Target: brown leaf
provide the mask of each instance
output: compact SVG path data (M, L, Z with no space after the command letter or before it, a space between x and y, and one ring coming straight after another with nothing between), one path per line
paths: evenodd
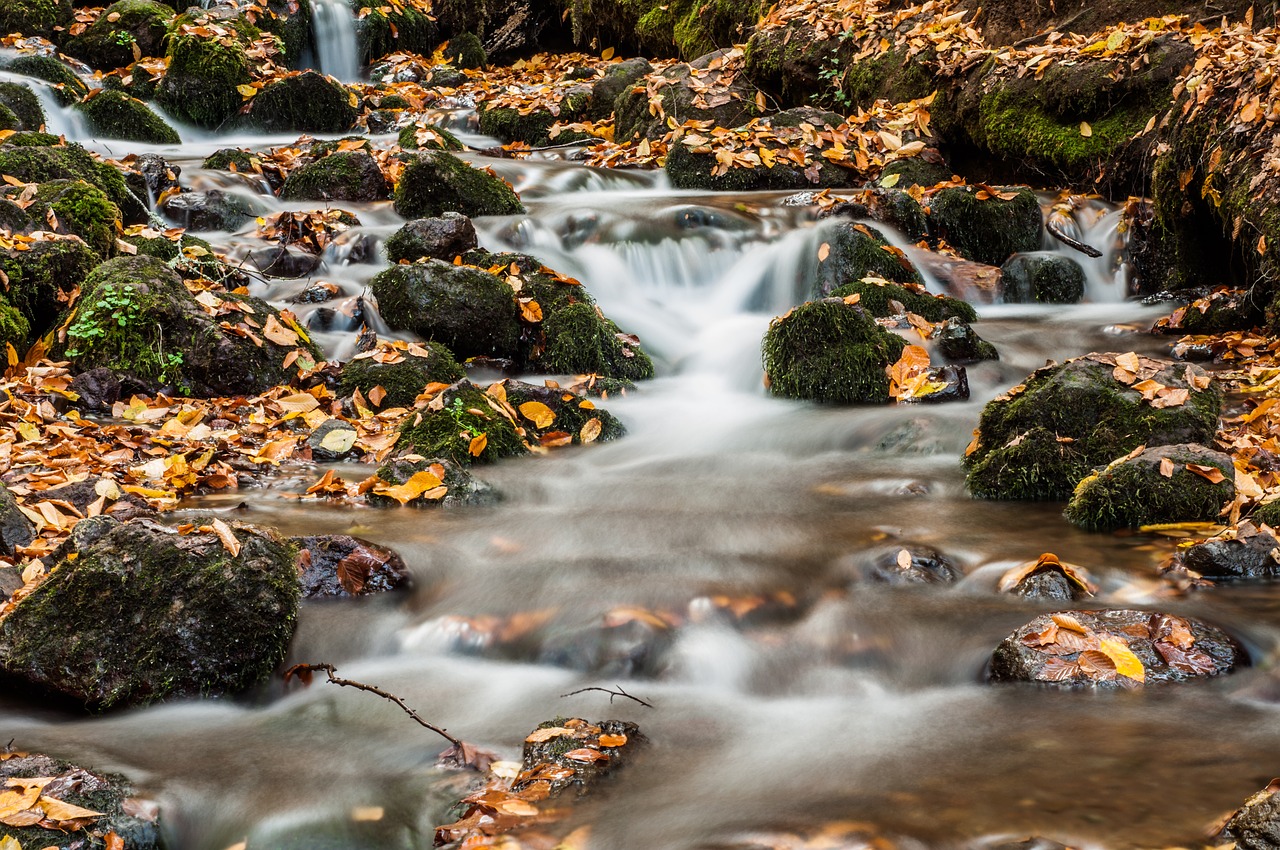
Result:
M564 758L569 760L587 763L608 760L609 755L596 749L588 748L580 748L565 753Z
M487 446L487 434L481 433L471 439L468 450L470 455L474 457L479 457L484 451Z
M1214 484L1218 484L1225 480L1225 475L1218 468L1204 465L1187 463L1186 469Z
M1166 478L1171 478L1175 471L1175 465L1171 459L1166 457L1161 459L1160 464L1160 474Z
M220 519L214 519L211 524L211 528L218 537L226 550L230 553L233 558L238 556L241 549L241 544L236 537L228 525Z
M602 426L599 417L593 417L586 422L579 431L579 441L584 444L593 442L599 438L602 430Z

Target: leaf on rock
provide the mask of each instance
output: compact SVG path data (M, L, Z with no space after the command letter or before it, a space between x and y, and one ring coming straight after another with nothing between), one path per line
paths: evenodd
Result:
M230 527L221 519L214 519L211 524L212 530L218 537L226 550L230 553L233 558L238 556L241 549L241 544L234 534Z
M484 451L487 446L487 434L481 433L471 439L468 450L470 455L474 457L479 457Z
M1145 680L1145 669L1140 659L1136 656L1125 642L1116 638L1103 638L1100 642L1099 650L1103 653L1113 662L1116 673L1141 682Z
M1186 466L1187 470L1207 480L1211 483L1216 484L1220 483L1225 480L1225 476L1220 469L1215 467L1188 463Z
M521 414L532 422L540 429L549 427L555 420L555 414L547 405L536 401L529 401L520 405L519 410Z

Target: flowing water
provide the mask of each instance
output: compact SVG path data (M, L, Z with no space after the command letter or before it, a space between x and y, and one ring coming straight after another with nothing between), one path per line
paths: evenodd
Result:
M355 26L355 18L349 0L312 0L312 26L314 34L314 55L316 69L343 82L358 82L360 73Z
M966 495L959 460L984 402L1045 362L1097 350L1165 351L1166 341L1140 332L1160 311L1124 302L1114 211L1095 201L1078 207L1073 236L1108 249L1089 269L1089 303L1071 307L983 306L977 330L1000 349L1001 361L969 367L972 401L934 406L836 408L772 399L762 389L759 343L770 319L805 299L824 225L778 196L679 192L651 173L600 173L560 161L486 161L522 191L528 215L476 221L484 247L525 250L584 282L607 314L640 337L659 365L660 377L606 404L630 429L626 440L502 463L481 473L503 496L496 506L420 512L304 506L283 497L303 482L289 481L196 502L295 534L349 532L395 547L415 571L416 590L396 598L304 606L290 661L332 661L345 676L382 685L455 734L511 756L534 724L559 714L634 719L654 744L604 795L580 807L598 848L691 848L714 845L746 830L854 819L938 848L1036 834L1091 847L1156 847L1193 841L1205 825L1267 783L1280 762L1280 736L1271 663L1277 645L1276 586L1230 587L1169 599L1154 575L1175 544L1166 538L1082 533L1060 518L1061 504L983 503ZM171 847L220 850L249 837L251 847L423 848L465 779L432 768L442 743L372 696L320 685L286 694L276 685L248 700L175 704L93 718L63 715L0 696L0 738L131 776L162 801ZM1247 645L1256 666L1218 681L1137 692L1089 694L983 684L984 663L1003 636L1045 607L995 594L1001 572L1046 550L1091 569L1101 583L1100 604L1151 606L1199 616L1229 628ZM316 278L338 283L344 294L328 306L346 314L384 261L375 249L401 223L388 204L350 206L363 222L330 250ZM618 652L610 663L567 665L565 647L591 647L584 633L623 606L660 612L677 624L666 652ZM967 576L954 586L885 587L864 578L873 558L904 543L932 546L960 563ZM186 185L241 191L267 210L286 208L246 177L200 170L200 158L228 141L185 134L182 148L157 149L182 167ZM715 597L783 593L796 601L740 627L717 615ZM353 319L319 336L332 354L350 354ZM504 645L487 623L519 615L529 633ZM655 707L592 693L561 697L579 687L620 685ZM210 238L238 256L259 245L249 230ZM304 282L255 283L261 293L283 304ZM384 806L378 822L352 822L354 806Z

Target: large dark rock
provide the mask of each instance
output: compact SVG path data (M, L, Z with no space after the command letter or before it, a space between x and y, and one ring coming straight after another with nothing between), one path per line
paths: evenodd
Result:
M99 709L145 704L165 699L236 693L263 681L283 658L292 632L299 597L296 549L271 532L242 524L223 525L226 541L211 529L184 534L145 519L123 524L110 517L95 517L77 523L68 541L53 555L51 575L0 623L0 667L9 677Z
M1247 579L1269 579L1280 578L1280 543L1270 526L1259 526L1245 519L1223 535L1179 549L1175 559L1178 565L1211 580L1224 581Z
M1222 846L1228 846L1242 850L1280 850L1280 781L1272 780L1267 787L1250 797L1241 808L1235 811L1213 838Z
M382 408L410 407L427 386L432 383L451 384L463 378L466 374L448 349L439 343L429 342L398 353L400 359L393 362L381 362L374 358L374 351L359 355L343 365L337 391L344 396L360 391L367 397L374 388L381 386L385 393L381 403Z
M0 271L4 272L9 282L7 298L27 320L34 335L41 336L55 326L68 301L102 259L96 252L81 240L69 238L32 242L26 251L0 252Z
M392 550L367 540L347 535L320 535L294 538L294 542L300 547L301 570L299 580L303 597L308 599L325 598L346 598L370 595L408 587L411 583L410 573L402 558Z
M126 223L145 223L148 214L145 199L139 199L129 189L120 171L107 163L94 160L85 148L77 144L59 145L56 138L35 135L15 145L16 137L10 137L5 145L0 146L0 172L28 183L43 183L60 180L82 180L100 189L119 209Z
M591 86L589 98L585 108L585 116L588 120L597 121L606 119L612 116L615 104L620 95L642 81L646 75L652 72L652 67L646 59L638 57L615 63L606 67L603 74Z
M1118 459L1099 472L1080 480L1063 514L1069 522L1090 530L1109 530L1153 524L1215 520L1224 505L1235 497L1234 467L1229 456L1196 444L1152 446L1135 455Z
M423 338L443 344L458 357L488 356L509 357L514 353L520 331L511 289L501 279L478 268L454 265L440 260L430 260L424 263L395 266L377 275L370 284L383 318L391 328L411 331Z
M931 236L945 240L965 258L990 265L1002 265L1013 253L1037 251L1040 247L1043 222L1038 198L1029 188L1010 189L1014 196L1007 200L994 195L981 199L972 187L959 187L940 190L930 199L928 225Z
M12 556L18 547L26 546L35 539L35 525L22 513L14 496L8 488L0 483L0 554Z
M824 239L818 250L818 270L813 296L824 298L843 286L859 285L864 277L872 277L899 284L915 284L922 288L923 282L918 272L902 252L893 248L879 231L861 224L842 221L823 233ZM868 297L880 302L893 298L906 305L910 301L912 310L934 321L933 311L915 302L923 300L913 298L893 288L886 288L878 298L874 292L868 292ZM956 310L948 311L947 315L957 315L969 322L977 317L971 308L956 303Z
M1083 297L1085 290L1085 274L1080 264L1070 258L1054 252L1035 251L1015 254L1007 260L1001 268L1004 300L1008 303L1076 303Z
M456 212L446 212L441 217L420 219L409 222L386 241L387 258L393 263L404 261L413 262L424 257L448 261L477 247L477 238L475 230L469 218Z
M442 149L420 153L409 160L396 187L394 198L396 212L408 219L440 216L449 211L458 212L471 217L490 215L510 215L524 212L524 208L514 190L500 178L490 172L475 168Z
M29 229L53 230L59 233L77 235L101 259L112 257L117 251L116 239L121 221L121 210L98 188L82 180L70 179L59 179L40 184L35 191L34 198L28 199L25 211L29 218ZM19 187L5 187L0 194L12 197L20 195Z
M240 40L208 38L189 32L170 36L166 55L168 66L157 88L156 97L161 107L174 118L207 130L215 130L237 115L244 99L236 87L252 82L251 63Z
M352 129L357 115L356 100L353 94L342 85L314 71L308 71L299 75L285 78L266 86L252 100L244 122L259 130L267 132L317 133L340 133Z
M986 405L980 418L977 437L964 458L970 492L981 498L1040 500L1067 500L1078 482L1097 468L1141 446L1212 442L1221 408L1221 390L1196 366L1125 355L1094 353L1035 371L1021 384ZM1164 389L1147 399L1134 385L1148 379ZM1134 372L1117 365L1118 361L1138 368Z
M144 103L119 91L104 91L72 107L83 115L89 131L97 137L153 144L177 144L181 141L178 133Z
M661 83L624 88L615 103L616 139L621 142L639 136L654 140L668 133L668 117L679 125L689 120L712 121L714 126L733 128L746 123L755 113L755 89L744 74L724 75L725 63L732 60L731 51L719 50L700 57L691 62L674 65L661 72ZM650 109L650 89L662 107L656 115ZM724 77L730 78L726 85L719 82Z
M204 192L185 192L173 196L164 203L162 210L165 215L180 226L193 231L236 231L255 218L259 211L243 196L216 190Z
M291 173L281 189L281 198L288 200L328 200L370 202L387 198L390 191L385 177L378 164L367 151L348 151L334 153L300 168Z
M164 56L164 41L170 20L174 17L174 8L152 0L120 0L108 7L84 33L68 40L65 49L68 54L82 60L96 69L106 71L129 65L139 58Z
M994 651L988 672L991 681L1031 681L1065 687L1089 687L1110 688L1183 681L1221 675L1248 664L1248 657L1234 639L1215 627L1176 615L1124 609L1094 611L1073 611L1040 615L1008 636Z
M55 28L69 23L72 16L72 5L70 0L6 0L0 7L0 30L7 34L12 33L21 33L27 36L40 36L51 39L55 36Z

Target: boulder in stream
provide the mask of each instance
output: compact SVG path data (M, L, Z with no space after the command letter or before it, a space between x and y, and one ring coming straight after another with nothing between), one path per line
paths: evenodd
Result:
M1235 498L1234 467L1230 456L1197 444L1179 444L1149 447L1113 461L1103 469L1080 480L1064 512L1064 517L1075 525L1091 530L1109 530L1154 524L1216 520L1224 504Z
M156 90L157 101L168 115L206 130L216 130L239 113L244 99L236 87L253 82L250 61L238 37L209 37L190 32L175 31L169 36L166 57L168 64Z
M857 285L867 277L899 284L914 284L923 292L923 281L918 272L900 249L891 246L880 232L861 223L842 221L829 231L824 231L824 240L818 247L818 267L814 297L825 297L841 287ZM972 309L955 303L955 309L946 313L971 321L977 316ZM885 290L885 300L896 295L892 290ZM926 315L932 321L941 319L932 318L936 310Z
M95 69L106 71L126 66L141 58L164 56L164 40L168 32L169 22L174 18L174 8L154 0L119 0L109 6L83 33L68 40L64 48L68 54L85 62Z
M436 342L410 345L404 350L396 350L392 353L372 351L359 354L343 365L338 384L338 394L347 396L359 389L366 397L378 386L386 393L380 404L381 408L410 407L429 384L451 384L465 377L465 373L448 349Z
M0 31L7 33L21 33L26 36L40 36L50 39L55 38L55 28L68 24L72 17L72 5L70 0L7 0L0 7Z
M204 192L184 192L173 196L166 200L162 207L164 215L179 225L193 231L237 231L260 214L255 204L241 195L214 189Z
M284 657L299 601L296 548L270 531L238 523L215 522L186 534L143 518L126 524L102 515L78 522L68 540L52 555L50 576L0 623L0 668L9 677L97 709L142 705L164 699L237 693L264 680Z
M13 556L17 548L29 545L35 539L35 527L31 521L20 509L16 499L10 490L0 483L0 554Z
M143 102L119 91L102 91L74 106L75 110L83 115L89 131L96 137L152 144L163 144L178 145L181 140L177 132Z
M508 215L524 213L524 206L510 185L490 171L475 168L445 150L424 151L409 159L394 192L394 205L397 213L409 219L439 216L448 211L459 212L470 217L492 215Z
M1001 266L1004 300L1008 303L1052 303L1071 304L1079 302L1084 295L1086 282L1084 270L1075 260L1055 252L1045 250L1014 254Z
M1272 780L1266 787L1249 798L1242 807L1231 813L1212 837L1219 845L1245 850L1275 850L1280 847L1280 780Z
M529 452L509 406L466 380L461 380L437 394L427 406L405 420L396 444L397 451L402 454L413 453L425 458L442 457L464 466L473 462L490 463Z
M16 130L37 131L42 129L48 118L39 99L30 86L22 83L10 82L0 82L0 104L7 108L17 120L17 125L7 128Z
M1094 353L1035 371L1022 383L987 404L982 413L975 438L964 458L970 492L981 498L1036 500L1067 500L1078 482L1097 468L1139 447L1187 443L1209 444L1215 434L1222 401L1221 391L1199 367L1130 354Z
M505 143L523 142L532 147L544 147L554 144L560 144L591 137L585 133L574 131L563 131L552 137L550 133L553 125L577 123L585 119L585 111L591 96L591 87L583 85L570 89L553 109L549 107L537 108L527 113L512 107L494 107L482 109L479 118L479 129L482 134L494 137Z
M1125 609L1111 609L1095 611L1076 610L1040 615L1008 636L994 651L987 674L992 682L1023 681L1078 688L1115 688L1184 681L1221 675L1248 664L1248 657L1236 641L1221 630L1200 621L1172 614Z
M54 94L60 105L67 106L77 101L88 93L89 89L68 64L53 56L25 53L18 56L3 65L6 70L45 81L55 85Z
M386 199L390 193L388 183L376 160L367 151L344 151L330 154L293 171L280 189L280 197L285 200L326 200L368 202Z
M928 221L929 234L935 239L944 239L966 259L999 267L1014 253L1036 251L1040 248L1043 223L1039 200L1034 192L1027 188L1011 188L998 195L971 187L956 187L940 190L930 198Z
M420 508L440 506L482 505L491 503L497 498L489 484L475 477L467 466L447 457L423 457L411 451L390 459L378 468L375 474L377 481L365 497L371 505L387 507L398 503Z
M1280 578L1280 542L1273 527L1258 520L1259 511L1254 514L1255 521L1243 520L1235 526L1212 538L1179 549L1175 556L1176 565L1213 581L1262 580Z
M306 71L299 74L285 77L264 87L251 101L247 113L242 120L247 125L263 132L312 133L341 133L351 129L357 117L356 96L340 83L315 71Z
M744 74L725 74L726 69L741 61L741 52L736 50L718 50L686 63L673 65L661 72L655 80L623 89L615 103L615 139L621 142L637 136L657 140L668 132L668 119L680 125L687 121L709 121L715 126L730 128L744 124L756 114L755 89ZM651 108L651 97L657 101L658 109Z
M69 300L103 259L80 238L44 239L31 243L25 251L0 251L0 267L9 281L7 298L27 322L34 337L42 336L56 325ZM21 347L14 341L15 349Z
M119 209L126 223L141 223L147 220L147 209L144 202L130 191L120 171L111 165L94 159L85 148L75 143L59 144L57 138L41 134L21 134L7 138L0 147L0 172L28 183L43 183L60 180L81 180L100 189Z
M405 126L399 130L397 141L403 150L441 150L453 152L463 151L466 147L450 130L438 125L420 122Z
M417 219L406 224L388 239L385 246L388 258L392 263L411 262L425 258L431 258L448 261L478 247L475 229L469 218L456 212L446 212L441 217Z
M963 570L957 566L951 558L930 547L909 544L904 546L893 546L876 556L869 567L868 576L873 581L896 586L951 584L963 577Z
M299 579L303 599L347 598L371 595L409 587L412 583L410 573L402 558L393 550L367 540L347 535L320 535L293 538L293 542L299 547L300 567Z
M58 179L39 184L33 192L23 187L7 186L0 190L0 196L24 200L29 223L24 229L50 231L77 236L101 259L113 257L117 250L116 236L120 226L121 213L119 208L98 188L82 180L72 179Z

